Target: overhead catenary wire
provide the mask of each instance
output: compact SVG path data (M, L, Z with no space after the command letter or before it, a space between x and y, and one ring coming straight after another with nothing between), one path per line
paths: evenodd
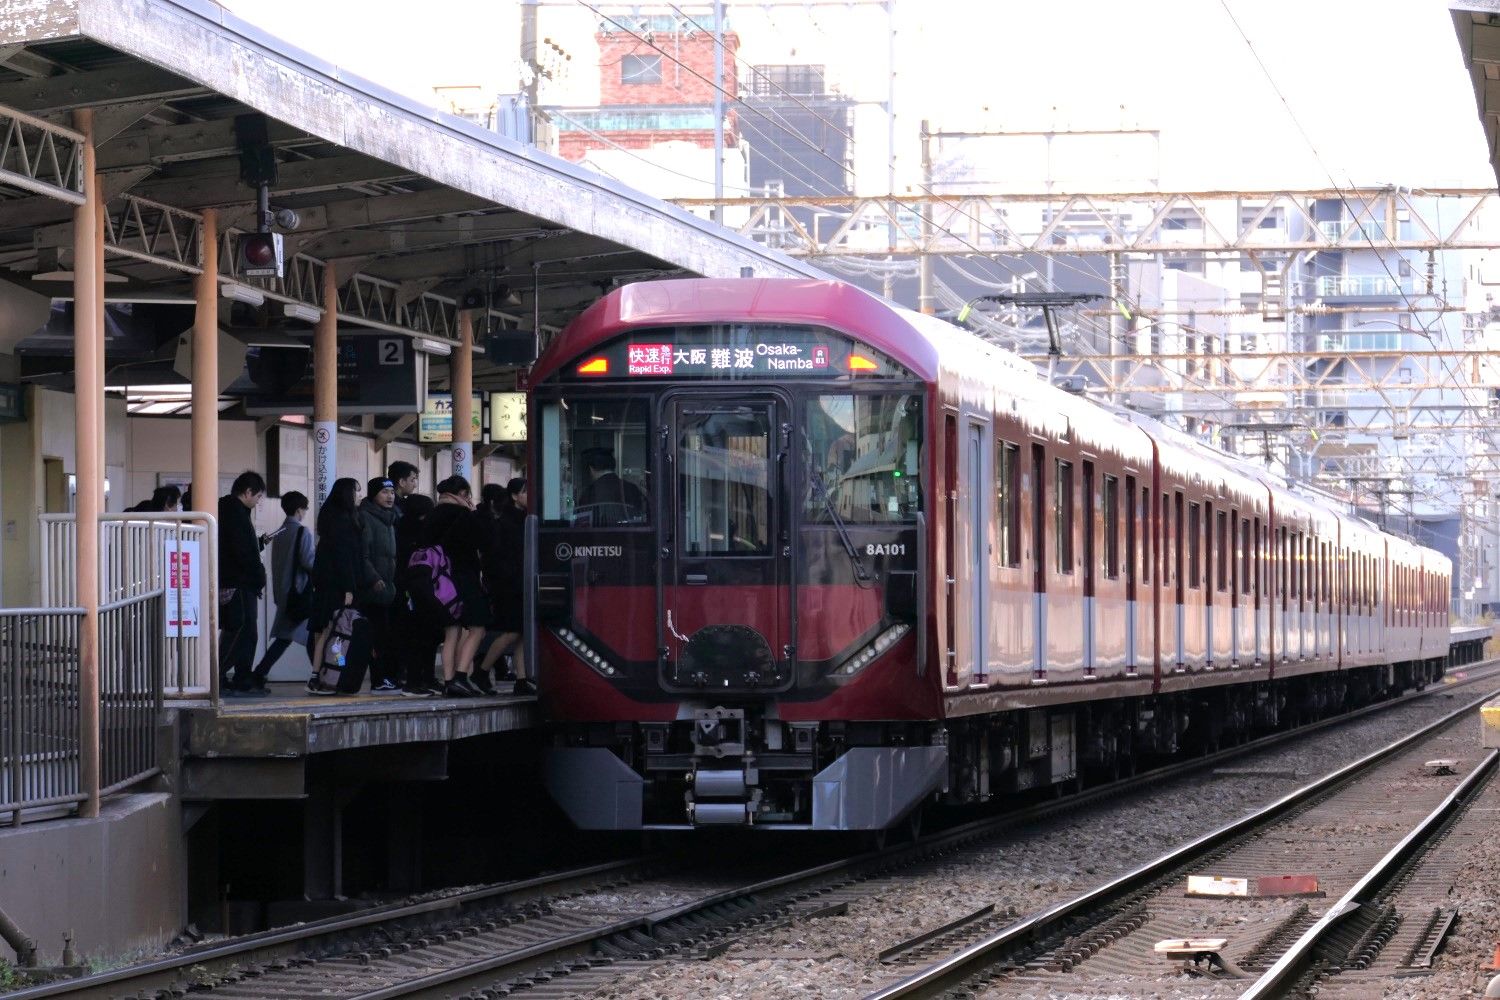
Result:
M1354 208L1347 195L1337 181L1322 154L1292 107L1290 102L1244 28L1235 15L1227 0L1220 0L1220 5L1256 62L1289 118L1327 177L1332 189L1359 230L1360 235L1375 253L1377 260L1402 297L1409 313L1416 315L1426 310L1419 309L1397 276L1392 271L1383 251L1377 245L1366 227L1359 222L1362 213ZM1439 357L1438 364L1459 392L1472 391L1473 386L1466 386L1451 360ZM1441 350L1431 330L1433 325L1441 322L1443 317L1440 313L1422 326L1416 333L1424 338L1436 350ZM1363 209L1366 217L1370 215L1368 205Z

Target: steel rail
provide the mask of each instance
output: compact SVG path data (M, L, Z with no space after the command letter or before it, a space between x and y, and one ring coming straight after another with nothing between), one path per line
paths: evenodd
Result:
M455 917L476 906L501 902L523 902L625 874L647 863L647 858L632 858L478 888L414 902L395 902L365 909L353 914L332 917L236 938L231 941L193 948L166 958L74 979L55 982L5 994L5 1000L38 1000L49 997L108 998L182 986L188 980L212 979L214 969L268 962L301 955L311 947L345 934L415 917Z
M1332 906L1241 996L1240 1000L1260 1000L1285 995L1287 990L1307 968L1321 946L1342 922L1372 900L1390 880L1446 826L1447 822L1488 778L1500 759L1500 750L1492 749L1456 788Z
M503 979L523 976L527 970L584 960L610 939L626 939L643 952L670 947L705 932L704 916L714 908L731 906L742 901L766 911L777 908L772 896L790 897L801 891L819 891L818 882L848 879L917 862L925 858L1092 801L1116 795L1166 776L1190 772L1282 741L1443 690L1436 688L1417 692L1191 760L1144 773L1084 792L998 817L983 818L923 837L911 844L826 863L743 887L717 891L695 900L650 914L624 918L596 929L580 931L359 995L354 1000L401 1000L407 998L444 998L490 987ZM1394 744L1346 767L1336 774L1354 774L1356 768L1397 751ZM1472 705L1451 713L1422 731L1442 726L1471 709ZM689 930L673 939L673 924L688 924Z
M1008 952L1058 930L1066 920L1091 909L1097 909L1144 888L1173 871L1228 842L1241 837L1349 781L1401 750L1457 721L1500 692L1498 688L1410 734L1343 767L1239 819L1234 820L1100 886L1035 913L897 981L866 995L865 1000L894 1000L898 998L942 996L998 962Z
M421 990L451 990L461 979L495 975L498 970L561 960L588 952L600 940L636 933L649 940L674 923L701 920L704 911L775 892L793 895L800 885L899 866L1089 803L1119 795L1166 778L1189 773L1301 736L1457 687L1478 683L1488 677L1471 677L1452 685L1421 690L1188 760L1154 769L1055 800L992 817L976 819L888 850L867 852L734 889L719 890L700 899L649 914L622 919L597 930L584 931L367 994L361 1000L417 995ZM39 1000L46 997L104 998L182 985L190 969L195 981L212 980L214 970L300 956L319 943L351 932L421 916L458 915L468 908L503 899L516 902L538 898L570 886L620 874L647 863L648 859L634 858L411 902L390 903L351 914L268 931L190 950L172 957L6 994L6 1000ZM1497 660L1467 665L1470 672L1500 664Z

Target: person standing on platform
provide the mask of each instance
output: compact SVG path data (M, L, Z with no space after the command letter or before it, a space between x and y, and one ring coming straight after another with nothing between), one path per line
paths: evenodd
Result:
M335 481L319 512L313 574L314 593L313 608L308 627L314 637L311 659L313 676L308 683L308 691L315 695L331 695L338 692L319 681L318 674L335 615L342 609L353 605L363 561L360 534L356 517L358 484L353 478L341 478Z
M280 502L286 520L273 537L271 584L276 611L271 630L272 643L254 669L251 681L251 692L267 692L267 678L270 671L293 642L304 645L308 642L307 617L310 612L311 580L315 551L314 538L302 522L309 508L308 498L299 491L291 491L281 497Z
M396 694L402 689L395 679L399 676L398 658L389 646L391 613L396 594L397 545L395 527L400 513L395 509L396 491L394 482L387 478L378 477L369 481L366 496L360 505L358 519L363 557L357 607L371 624L371 693Z
M482 493L482 510L488 535L484 566L486 588L489 593L491 612L491 628L498 632L485 655L480 674L496 668L504 655L511 654L515 672L515 694L534 694L535 688L526 677L520 641L522 636L524 609L524 560L526 505L526 480L514 477L504 488L497 484L486 485Z
M462 476L450 476L438 485L438 502L424 525L423 544L429 547L441 547L447 557L460 605L456 620L434 620L443 630L442 663L445 696L468 697L485 694L471 681L474 659L488 619L488 604L481 578L481 550L484 544L483 531L473 508L471 486Z
M260 557L260 545L251 516L265 494L265 482L257 472L245 471L236 478L228 495L218 501L220 614L219 663L221 693L229 696L251 688L253 662L257 641L257 607L265 586L265 570Z
M395 505L397 510L404 513L407 499L416 494L420 484L420 476L418 468L411 463L397 460L389 464L386 476L395 486Z
M437 649L442 640L442 630L428 621L426 616L413 608L411 595L406 583L408 566L413 551L420 546L426 518L434 508L434 501L426 495L412 494L402 499L398 481L397 502L402 508L395 526L397 552L396 557L398 591L393 605L392 646L405 677L401 693L404 697L425 698L442 693L444 687L435 680L434 666Z

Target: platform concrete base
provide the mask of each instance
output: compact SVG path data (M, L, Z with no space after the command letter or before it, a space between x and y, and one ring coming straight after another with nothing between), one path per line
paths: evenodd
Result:
M0 830L0 903L25 933L37 940L39 962L44 965L59 963L66 933L71 930L79 958L110 960L162 945L178 935L184 925L185 867L179 806L168 793L118 795L106 800L97 819L63 819Z

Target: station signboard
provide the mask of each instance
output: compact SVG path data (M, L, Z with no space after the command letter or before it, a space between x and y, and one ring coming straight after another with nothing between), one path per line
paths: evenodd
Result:
M453 439L453 401L451 393L426 393L424 405L418 420L418 440L422 443L451 443ZM472 441L482 441L483 427L483 396L477 393L472 396Z
M406 415L418 410L420 397L418 367L410 336L397 335L347 334L337 338L338 416ZM248 415L312 415L313 380L311 338L297 335L292 338L306 343L307 347L253 346L246 350L245 370L225 391L226 395L244 398Z

